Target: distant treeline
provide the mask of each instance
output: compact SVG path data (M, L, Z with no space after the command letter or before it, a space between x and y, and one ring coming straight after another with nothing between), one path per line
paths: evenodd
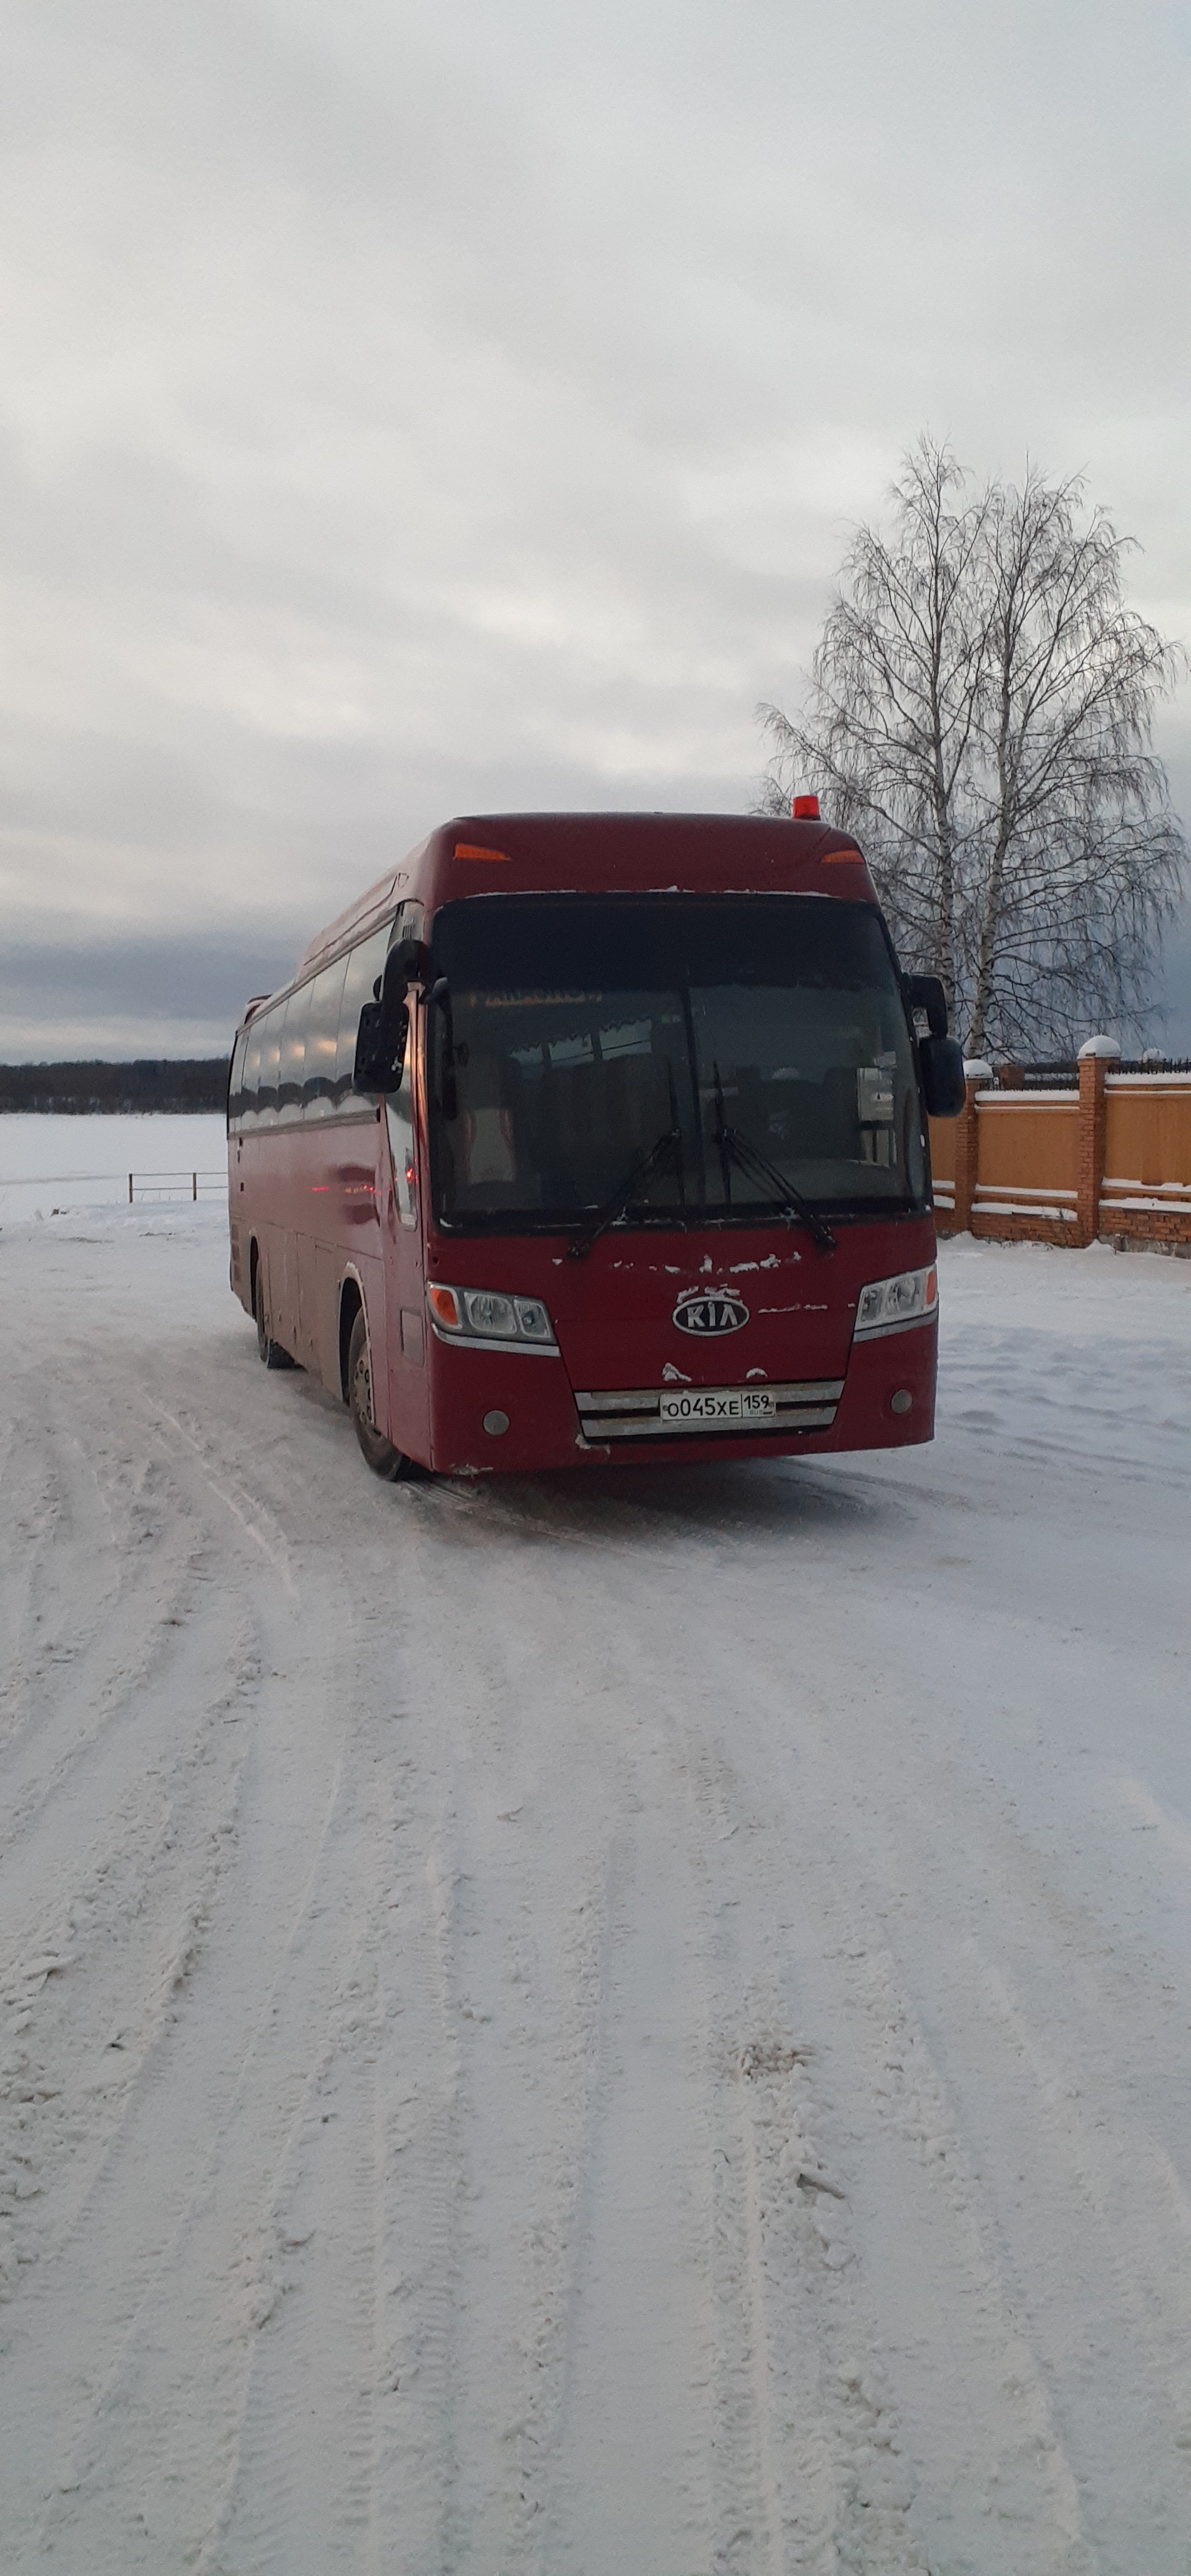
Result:
M223 1112L226 1102L229 1066L227 1058L187 1060L140 1060L128 1063L92 1061L0 1066L0 1113L35 1112L78 1115L153 1112L184 1113Z

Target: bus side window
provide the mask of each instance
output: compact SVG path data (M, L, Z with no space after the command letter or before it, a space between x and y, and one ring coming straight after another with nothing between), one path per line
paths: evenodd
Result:
M239 1131L244 1112L244 1071L248 1042L248 1032L244 1031L237 1039L234 1048L229 1080L227 1124L229 1134Z
M288 1123L300 1117L302 1106L306 1033L310 1010L311 987L307 984L291 994L285 1008L281 1040L278 1097L279 1118Z
M392 925L388 921L349 953L339 1016L335 1090L337 1107L363 1106L351 1089L360 1013L364 1003L373 999L373 986L382 973Z
M246 1127L256 1122L259 1109L260 1063L261 1055L261 1022L259 1014L250 1025L246 1035L246 1046L242 1076L240 1117L242 1125Z
M401 1084L397 1092L387 1096L385 1105L392 1161L396 1208L401 1222L406 1225L415 1225L417 1217L416 1179L416 1154L413 1127L412 1088L412 1048L407 1037Z
M278 1006L263 1015L260 1039L260 1057L257 1099L258 1119L259 1123L269 1123L277 1118L280 1050L284 1006Z
M320 972L310 989L310 1013L306 1035L303 1093L303 1113L306 1118L324 1118L334 1111L339 1016L347 964L345 956Z

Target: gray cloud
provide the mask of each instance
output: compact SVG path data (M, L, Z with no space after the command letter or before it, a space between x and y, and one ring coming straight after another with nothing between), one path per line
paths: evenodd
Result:
M1174 13L1025 7L796 0L601 0L357 0L247 0L167 12L144 0L20 0L0 113L0 248L6 285L6 370L0 393L0 886L11 940L0 1053L92 1050L98 1030L163 1024L147 986L113 979L116 957L193 959L195 984L167 982L179 1029L213 1028L253 981L198 962L282 956L441 816L504 805L748 806L759 763L755 700L795 698L850 518L874 511L901 448L928 423L979 469L1075 465L1144 543L1133 594L1169 631L1191 631L1191 533L1183 453L1186 344L1174 330L1186 230L1185 23ZM1162 747L1190 775L1183 706L1164 714Z
M213 1055L228 1052L234 1030L249 995L273 989L291 969L299 941L259 932L254 940L246 926L232 938L165 937L73 947L65 940L45 944L23 943L7 951L0 965L0 1012L4 1026L28 1032L19 1060L40 1060L50 1052L33 1034L46 1025L62 1031L64 1056Z

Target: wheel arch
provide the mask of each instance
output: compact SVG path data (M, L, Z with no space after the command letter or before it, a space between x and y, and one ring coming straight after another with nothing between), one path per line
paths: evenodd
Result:
M338 1321L338 1353L340 1390L342 1399L345 1403L349 1400L348 1359L352 1330L357 1313L363 1312L367 1323L367 1313L361 1280L354 1267L349 1267L340 1282Z

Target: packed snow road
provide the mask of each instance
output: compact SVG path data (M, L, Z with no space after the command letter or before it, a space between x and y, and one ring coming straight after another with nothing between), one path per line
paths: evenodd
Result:
M228 1289L218 1211L74 1215L0 1234L4 1342L0 1970L3 2057L0 2558L6 2571L401 2576L901 2576L1186 2576L1191 2556L1191 1746L1187 1701L1191 1264L958 1246L945 1252L941 1437L927 1452L491 1485L385 1488L367 1476L345 1416L300 1376L267 1376Z

